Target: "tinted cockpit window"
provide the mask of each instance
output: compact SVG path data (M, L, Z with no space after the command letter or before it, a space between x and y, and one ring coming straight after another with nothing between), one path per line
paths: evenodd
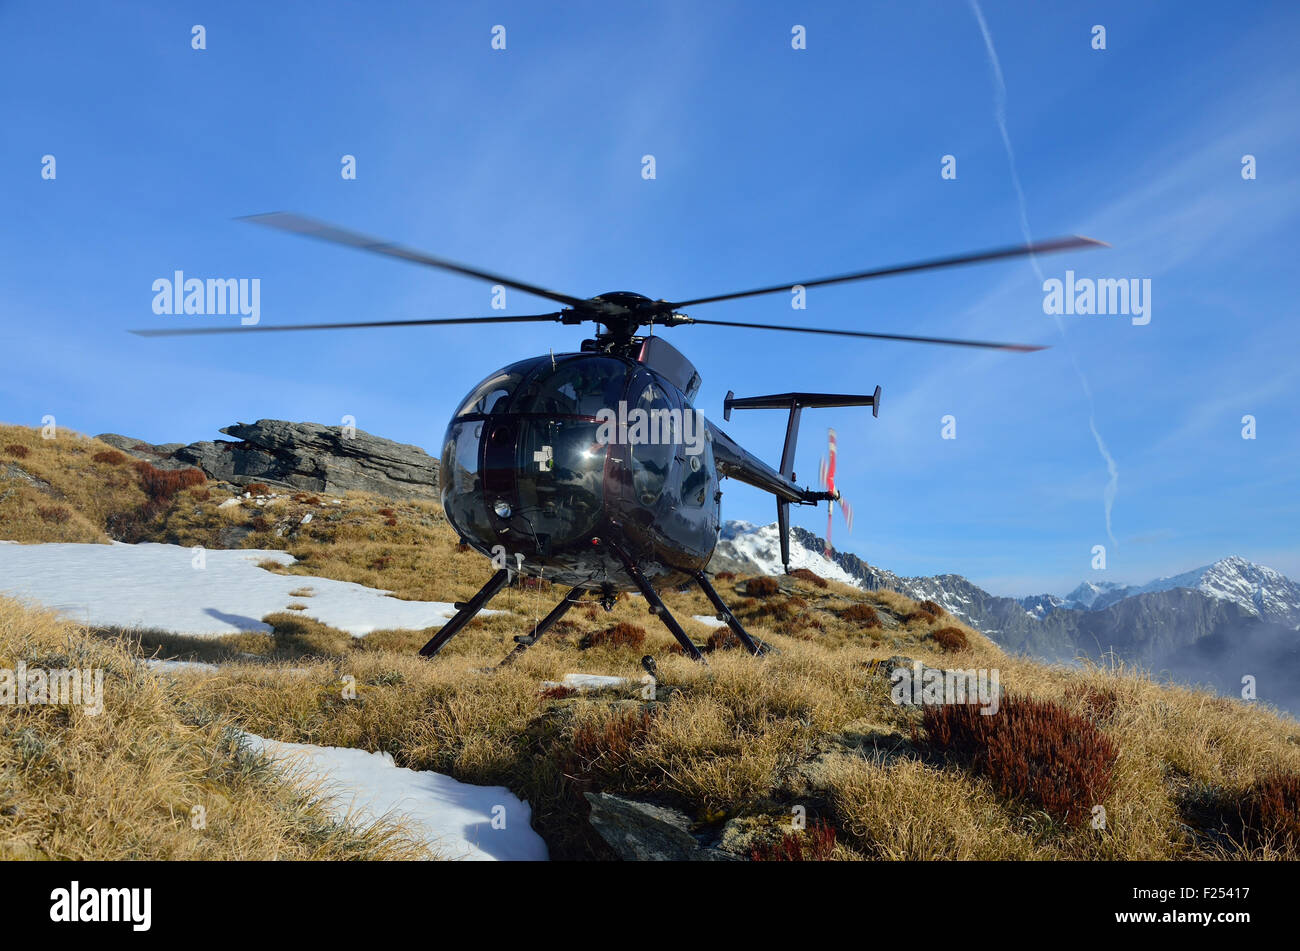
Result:
M533 361L524 361L510 366L495 373L477 386L466 399L456 414L457 418L474 414L488 415L504 412L512 394L522 380Z
M624 381L628 371L624 362L604 357L592 356L566 360L555 364L545 358L521 390L513 408L514 412L559 416L579 416L595 418L602 409L617 412L617 403L622 398Z

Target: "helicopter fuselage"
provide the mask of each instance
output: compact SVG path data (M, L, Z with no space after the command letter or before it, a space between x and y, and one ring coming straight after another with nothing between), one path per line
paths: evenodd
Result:
M659 337L638 340L633 357L592 347L576 354L545 355L515 363L492 374L468 395L447 428L441 459L441 498L448 519L463 541L504 568L565 585L607 590L635 589L619 551L631 557L656 584L683 584L707 564L718 541L721 496L715 447L719 434L691 405L700 377L683 356Z

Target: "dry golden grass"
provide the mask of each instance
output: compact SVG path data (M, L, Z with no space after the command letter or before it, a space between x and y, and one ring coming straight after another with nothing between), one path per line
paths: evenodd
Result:
M105 526L112 514L140 509L148 500L129 462L96 461L95 455L115 452L109 445L61 428L52 440L42 438L40 430L18 426L0 425L0 538L25 542L109 542ZM67 512L65 520L48 513Z
M1142 672L1121 667L1055 668L1012 655L952 617L892 592L869 592L809 577L783 577L751 588L750 579L719 576L715 584L750 632L780 651L758 659L738 650L713 650L706 668L672 652L676 643L638 596L621 598L610 612L583 604L510 667L487 673L561 596L554 589L509 587L490 604L499 614L477 618L432 662L415 655L432 631L382 631L358 639L291 610L269 617L274 633L193 639L147 631L100 632L118 651L219 663L220 675L140 682L180 710L158 733L212 738L210 724L230 722L268 738L387 751L403 766L441 771L467 782L504 785L528 801L554 858L607 858L612 854L587 823L583 791L604 790L673 804L703 824L742 816L766 823L767 845L779 851L792 809L801 806L836 832L831 858L1141 859L1298 857L1293 840L1240 841L1231 814L1254 784L1273 774L1300 775L1300 724L1263 707L1156 683ZM1104 803L1105 826L1069 826L1019 800L999 797L989 782L927 744L918 710L892 703L887 676L871 666L895 654L937 667L996 668L1006 692L1054 702L1094 723L1119 749L1113 784ZM416 600L466 600L492 571L479 554L461 550L438 505L350 493L340 501L301 493L218 508L231 494L214 488L182 495L159 520L157 540L212 546L232 527L254 528L239 545L287 550L299 562L274 571L358 582ZM660 675L656 699L541 692L539 683L582 671L640 679L642 654L657 658ZM93 485L92 443L60 464L35 437L23 467L64 481ZM715 611L698 591L665 591L664 601L698 643L718 629L693 619ZM68 492L68 523L22 522L37 540L95 523L99 510ZM109 740L92 724L69 738L92 761ZM155 821L147 811L124 816L114 842L134 823ZM277 815L237 795L228 808ZM643 629L646 638L601 638L601 631ZM283 829L265 833L286 854L295 854ZM28 776L57 795L56 773ZM31 829L22 841L34 844L53 831ZM177 845L151 854L192 854ZM0 446L23 437L4 432Z
M94 716L81 706L14 705L4 708L0 744L0 857L67 859L319 859L419 857L425 853L394 827L379 825L360 831L332 821L303 791L283 781L266 760L241 751L230 718L194 707L184 686L151 673L119 643L98 638L48 613L29 610L8 599L0 599L0 667L13 671L20 662L44 669L94 668L103 671L103 711ZM193 828L194 807L204 809L202 828Z

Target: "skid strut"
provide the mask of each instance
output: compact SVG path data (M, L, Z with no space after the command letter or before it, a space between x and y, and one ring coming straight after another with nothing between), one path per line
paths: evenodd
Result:
M539 622L534 628L531 635L515 635L516 646L497 666L504 667L510 664L530 646L536 642L545 632L563 617L570 607L580 601L584 588L580 586L574 586L548 615Z
M610 548L622 562L626 571L641 592L650 607L651 612L655 614L674 636L689 657L699 662L707 664L704 656L673 616L639 568L619 546L610 544Z
M510 580L510 572L506 569L499 569L470 601L459 606L458 611L419 652L420 656L433 657L483 609L486 605Z
M703 570L694 573L694 578L701 589L731 630L751 654L758 655L765 653L768 649L766 645L752 637L744 628L709 582Z

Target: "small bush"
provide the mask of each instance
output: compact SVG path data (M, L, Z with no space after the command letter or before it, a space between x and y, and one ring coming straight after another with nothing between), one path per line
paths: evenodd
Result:
M987 776L1000 796L1026 800L1069 825L1080 826L1091 814L1092 807L1104 801L1113 781L1118 749L1091 721L1050 702L1009 695L1003 699L996 714L984 715L977 703L928 705L922 708L922 723L932 746L966 760L972 769Z
M751 855L752 861L828 861L836 845L836 835L834 827L822 820L817 820L801 832L786 832L778 842L765 843L753 849Z
M386 507L378 510L378 514L385 517L390 518L395 517L395 510L390 507Z
M626 622L619 622L613 626L588 634L583 640L581 645L584 649L603 646L618 647L629 647L637 650L643 646L646 638L646 631L639 626Z
M729 627L721 627L714 631L709 637L704 647L705 652L743 648L742 642Z
M962 652L970 648L969 641L965 633L961 629L951 626L946 626L932 631L929 636L938 643L942 651L952 653Z
M123 453L117 450L105 450L97 452L92 456L92 460L96 463L119 466L127 462L128 457Z
M744 593L751 597L768 597L775 594L779 591L779 585L775 578L764 576L748 579Z
M254 532L263 532L268 531L271 527L271 523L264 515L258 514L251 519L249 523Z
M394 517L390 517L385 520L385 524L389 527L396 527L398 524L398 520Z
M856 623L863 627L870 628L883 627L882 623L874 607L864 603L856 603L838 613L843 620Z
M653 719L646 710L630 710L607 716L596 722L588 721L578 724L571 741L571 749L582 773L597 771L613 775L627 762L632 751L645 742L653 725Z
M923 601L919 605L920 609L932 615L936 618L944 616L947 613L943 607L933 600L928 599Z
M269 486L263 483L257 482L253 482L245 485L245 490L255 496L260 495L267 495L271 494L271 490Z
M12 443L4 447L6 454L18 459L25 459L30 455L30 451L28 447L22 444Z
M1072 684L1065 691L1066 698L1081 703L1087 716L1095 722L1100 723L1107 721L1112 717L1118 704L1118 696L1112 688L1098 688L1088 684Z
M54 505L56 506L37 506L37 515L45 522L53 524L64 524L70 519L71 515L70 511L66 507Z
M715 580L722 581L733 581L736 577L735 573L730 571L719 571L714 576Z
M1300 848L1300 775L1273 773L1260 778L1247 789L1240 803L1241 837L1244 843L1252 847L1270 845L1274 848L1293 850Z
M805 568L797 568L790 572L791 576L811 583L820 588L825 588L829 585L826 580L809 569Z
M133 464L141 485L154 504L161 504L170 500L175 494L183 489L205 484L206 480L205 474L197 468L174 470L158 469L148 462L141 460Z
M917 608L905 615L903 619L905 623L918 623L927 624L935 622L937 618L935 615L921 608Z
M540 697L547 699L566 699L576 695L579 692L575 689L558 683L557 685L546 688L540 691Z

